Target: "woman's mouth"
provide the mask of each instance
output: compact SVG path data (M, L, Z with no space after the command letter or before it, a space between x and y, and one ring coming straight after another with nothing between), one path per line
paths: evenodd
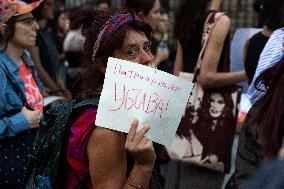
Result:
M36 36L32 36L31 35L30 40L36 40Z

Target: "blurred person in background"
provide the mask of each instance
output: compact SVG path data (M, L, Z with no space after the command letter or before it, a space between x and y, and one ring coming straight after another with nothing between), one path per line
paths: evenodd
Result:
M168 50L169 54L169 55L167 59L163 61L161 61L157 67L160 70L164 71L168 73L173 73L173 65L175 54L173 47L168 43L168 39L169 21L169 17L168 13L165 9L161 8L160 15L161 13L161 18L157 28L154 32L154 38L157 40L152 41L153 46L157 46L157 51L164 51L167 53ZM155 53L158 54L162 54L161 52ZM153 44L153 43L157 43L158 44Z
M270 37L265 46L260 56L258 64L252 81L247 91L248 97L251 103L252 104L256 103L260 98L264 96L266 91L265 86L261 83L256 84L256 80L260 74L264 72L266 70L272 67L280 61L284 54L282 51L283 45L282 47L282 43L284 36L284 29L282 26L282 28L275 30Z
M133 10L139 14L152 28L154 34L158 29L161 18L160 9L160 1L158 0L126 0L125 4L125 8L126 7ZM153 66L158 67L159 64L163 61L167 60L169 57L169 51L167 48L163 48L163 50L159 49L159 40L155 38L155 36L154 35L151 39L151 43L152 43L151 47L151 51L154 56L154 59Z
M35 46L37 34L39 27L34 18L31 12L42 2L40 1L29 4L16 0L12 1L0 1L0 90L0 176L0 189L6 189L11 188L16 189L21 188L21 186L27 165L29 156L31 152L34 139L39 125L39 121L43 112L43 86L36 72L32 61L30 55L26 49Z
M174 68L174 74L177 75L182 72L194 73L197 62L201 49L201 43L204 25L206 19L210 12L218 10L221 2L218 0L199 0L194 1L182 0L178 6L175 19L174 32L177 42L177 50ZM212 30L203 56L202 63L198 77L197 82L204 90L218 88L235 84L242 81L246 80L246 76L245 71L231 72L218 72L219 68L218 69L219 62L225 62L226 58L226 53L228 53L230 45L230 20L226 15L222 15ZM166 182L166 188L175 188L183 189L192 187L197 189L199 188L220 189L222 185L225 173L218 172L189 164L181 163L172 161L169 165L168 170L168 174Z
M263 9L263 4L264 0L254 0L253 5L253 9L255 12L256 13L257 13L258 18L258 22L256 27L261 28L263 25L261 20L260 15Z
M63 48L65 55L66 60L68 63L67 73L66 84L67 88L70 90L73 97L76 97L77 95L80 91L80 81L78 80L80 72L81 72L81 63L83 59L83 51L84 47L85 39L82 35L81 30L81 23L75 22L71 22L69 26L70 28L64 40L63 47ZM69 19L71 21L76 19L77 17L77 12L83 7L74 7L68 11Z
M67 90L65 85L66 73L63 68L65 66L60 61L60 56L51 35L51 22L54 18L54 0L46 0L34 11L34 15L38 23L40 28L38 32L38 36L36 46L33 51L31 51L32 56L36 63L36 65L42 65L44 69L49 75L40 75L43 80L49 80L49 76L55 84L57 88L53 89L48 89L47 92L54 94L58 94L64 96L68 100L72 99L70 92Z
M267 101L271 101L271 103L276 103L269 97L264 97L269 95L265 92L273 93L277 90L279 91L276 86L276 78L280 80L279 70L281 70L280 65L283 64L283 57L280 53L284 52L284 38L277 40L281 40L281 49L279 53L278 47L280 48L275 37L282 36L281 33L282 29L278 29L277 36L275 32L274 32L268 42L269 45L271 38L275 38L275 39L271 40L277 43L277 50L270 52L276 56L272 59L268 58L269 61L275 61L281 57L279 62L273 63L269 62L271 67L267 69L257 77L256 85L265 86L265 90L262 90L264 96L253 105L249 113L248 113L240 134L236 161L235 174L233 174L226 185L226 189L236 189L243 185L247 188L252 188L261 186L264 188L276 188L281 185L281 182L277 182L282 174L274 176L275 180L271 180L271 182L263 182L260 178L268 175L259 172L265 169L272 169L271 164L274 168L278 163L266 163L264 161L277 158L275 150L279 148L279 138L282 134L278 131L280 126L268 126L257 120L264 111L263 102L267 104ZM284 141L282 138L282 144L278 152L278 156L283 160L284 154ZM258 119L267 123L267 119L271 119L266 114L264 119ZM273 136L272 142L268 142L268 138L278 133L277 137ZM269 143L271 149L275 148L273 153L267 151ZM263 163L264 162L264 166L255 172L255 169ZM279 107L276 112L276 118L279 113ZM259 177L259 182L257 185L255 182ZM279 170L275 170L276 174L280 173ZM265 54L269 54L269 52L265 52ZM277 85L281 85L279 81ZM247 183L246 185L247 180L251 180ZM263 100L266 98L270 100ZM259 136L261 132L262 137ZM269 88L275 88L270 90ZM278 74L277 77L274 75ZM273 84L270 82L273 81Z
M271 20L263 17L264 21L267 21L270 26L279 26L280 28L275 30L271 35L268 40L263 49L260 55L255 72L254 73L252 81L249 87L247 92L249 100L250 100L251 104L253 104L259 100L265 93L265 86L261 83L256 84L255 82L259 75L267 69L271 68L272 67L277 63L280 61L284 54L282 51L283 45L282 47L282 42L284 37L283 18L283 1L279 0L279 1L273 0L275 1L266 1L268 9L267 13L268 14L263 16L268 16L268 18L275 18Z
M63 43L67 33L69 30L69 23L70 21L67 14L67 11L63 10L56 10L54 13L54 17L51 23L51 35L53 39L59 54L59 57L61 64L64 64L65 58L65 54L63 50Z
M283 91L284 83L284 56L277 64L276 64L259 75L256 81L256 84L261 83L265 86L265 95L262 97L253 105L248 114L245 121L240 134L237 153L235 169L234 183L229 188L237 189L242 187L258 166L260 166L263 162L277 158L279 154L283 157L284 127L283 123L284 123L283 109L284 105Z
M250 38L246 43L245 47L244 58L245 70L248 77L248 81L249 85L250 85L253 79L258 63L260 55L264 48L273 31L284 26L284 1L282 0L262 0L262 4L259 4L259 9L261 10L259 14L260 18L260 23L262 26L262 31L259 32Z
M110 0L93 0L92 4L95 9L103 12L107 14L109 14L111 6L111 4Z

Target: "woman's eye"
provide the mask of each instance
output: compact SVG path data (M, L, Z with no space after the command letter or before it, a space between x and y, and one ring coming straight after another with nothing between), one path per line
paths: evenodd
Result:
M144 49L144 51L148 53L149 51L150 53L151 47L150 49L151 45L150 44L146 44L148 45L145 45L143 49Z
M224 104L226 102L222 101L218 101L219 104Z
M24 21L25 24L30 25L34 22L32 21L34 20L28 19Z
M129 49L127 52L127 55L130 56L135 56L137 54L137 50L135 48L131 48L133 49Z

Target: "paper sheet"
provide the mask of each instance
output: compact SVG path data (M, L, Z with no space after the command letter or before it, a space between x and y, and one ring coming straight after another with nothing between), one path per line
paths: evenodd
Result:
M146 136L155 142L165 145L170 144L175 135L176 131L186 107L186 106L193 84L186 80L153 68L130 62L113 58L109 58L107 66L103 89L100 99L96 121L96 125L102 127L124 132L128 132L130 127L131 121L136 117L139 121L139 130L146 123L150 125L151 129L146 134Z
M59 100L64 99L64 97L60 96L47 96L49 97L44 97L44 107L50 104Z

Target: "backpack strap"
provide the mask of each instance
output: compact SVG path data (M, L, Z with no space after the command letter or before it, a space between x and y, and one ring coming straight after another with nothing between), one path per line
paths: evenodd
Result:
M59 167L64 166L65 152L68 141L69 135L69 129L71 125L70 122L77 116L73 116L77 112L88 106L97 106L99 102L99 97L89 98L91 99L81 100L73 100L69 102L62 104L48 111L41 120L40 125L41 126L36 137L34 144L34 148L29 162L25 179L26 189L46 189L39 186L44 185L56 186L64 183L63 179L66 173L60 173ZM63 186L58 188L64 188Z
M76 109L87 106L98 106L100 98L97 96L95 97L90 98L80 101L80 102L75 104L73 108L74 109Z
M90 98L82 100L73 100L69 102L61 104L50 110L46 112L46 116L44 116L41 120L40 127L43 128L49 128L54 124L51 124L51 120L46 120L47 118L45 117L53 117L59 119L63 123L67 123L70 115L74 110L80 109L86 106L98 106L100 97L93 97L91 98Z

